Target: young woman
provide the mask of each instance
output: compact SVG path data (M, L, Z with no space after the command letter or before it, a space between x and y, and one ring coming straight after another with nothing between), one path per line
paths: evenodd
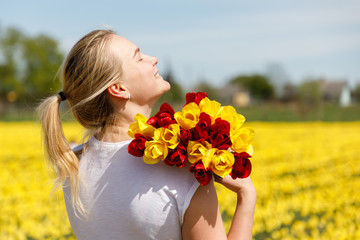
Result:
M63 64L61 74L63 89L60 93L45 99L39 107L43 129L43 135L47 156L57 175L57 184L62 185L69 219L74 232L78 240L131 239L183 239L190 240L205 239L209 240L234 239L251 239L256 197L256 192L250 178L234 180L228 177L217 181L237 194L237 204L230 231L226 237L218 205L217 197L213 182L205 186L200 186L188 168L167 167L163 162L153 165L144 164L142 159L128 154L127 147L131 138L126 134L137 112L149 118L153 105L161 95L170 89L170 85L159 75L157 67L158 58L143 54L135 44L109 30L96 30L86 35L75 44ZM90 136L88 141L72 150L64 136L61 125L59 110L60 103L67 100L77 121L88 130Z

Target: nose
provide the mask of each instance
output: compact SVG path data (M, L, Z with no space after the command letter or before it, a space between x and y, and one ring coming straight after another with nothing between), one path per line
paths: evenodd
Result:
M152 57L152 62L153 66L157 65L158 62L158 58L156 57Z

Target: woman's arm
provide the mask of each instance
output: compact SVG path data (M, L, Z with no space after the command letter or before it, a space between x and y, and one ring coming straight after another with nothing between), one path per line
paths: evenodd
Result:
M195 193L185 214L183 226L182 228L183 240L197 240L201 239L212 240L223 240L228 239L233 240L252 239L252 232L253 218L255 209L256 197L256 192L253 184L250 178L233 180L229 175L223 179L216 180L221 184L237 194L237 203L231 226L227 237L226 235L221 217L221 214L219 210L217 197L215 188L213 184L208 184L207 186L199 187Z

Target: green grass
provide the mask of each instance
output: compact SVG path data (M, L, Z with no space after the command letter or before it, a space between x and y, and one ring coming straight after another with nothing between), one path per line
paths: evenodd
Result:
M265 105L260 105L243 108L238 108L237 111L242 114L246 117L247 121L283 121L287 122L290 121L360 121L360 105L355 105L344 108L333 104L323 104L317 107L296 105L268 104L263 104Z
M354 105L344 108L337 105L328 103L315 106L292 104L270 103L265 103L242 108L237 108L238 113L242 114L246 117L247 121L269 121L273 122L278 121L284 122L307 121L360 121L360 104ZM13 109L8 112L0 114L0 121L32 121L37 120L35 108L25 108L21 109ZM68 111L66 113L62 113L62 121L70 121L75 120ZM174 106L175 111L179 111L184 104L176 104L170 103L170 105ZM160 102L154 107L152 115L156 114L160 107Z
M0 121L6 122L17 121L33 121L37 118L36 117L35 109L11 109L11 110L6 112L2 112L0 115Z

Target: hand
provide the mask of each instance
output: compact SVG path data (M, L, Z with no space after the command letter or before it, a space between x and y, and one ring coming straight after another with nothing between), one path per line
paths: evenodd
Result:
M245 178L241 179L243 178L232 179L230 175L229 175L224 178L215 177L215 181L221 184L230 190L236 193L238 197L238 199L242 202L246 201L248 205L252 206L251 207L251 208L255 208L256 198L256 191L254 186L250 177Z
M249 240L252 239L252 228L256 202L256 191L250 177L244 178L245 179L238 178L234 180L229 175L222 179L216 178L215 177L216 181L237 194L237 203L235 212L233 218L232 224L229 231L227 240L240 239L245 239Z
M226 236L218 204L218 201L214 185L210 184L198 188L193 197L184 217L184 222L182 228L183 240L195 240L199 239L218 240L248 240L252 239L252 229L256 198L256 192L253 184L250 178L240 179L233 180L229 175L223 179L217 178L215 176L215 180L237 194L238 198L237 203L232 222L228 235Z

